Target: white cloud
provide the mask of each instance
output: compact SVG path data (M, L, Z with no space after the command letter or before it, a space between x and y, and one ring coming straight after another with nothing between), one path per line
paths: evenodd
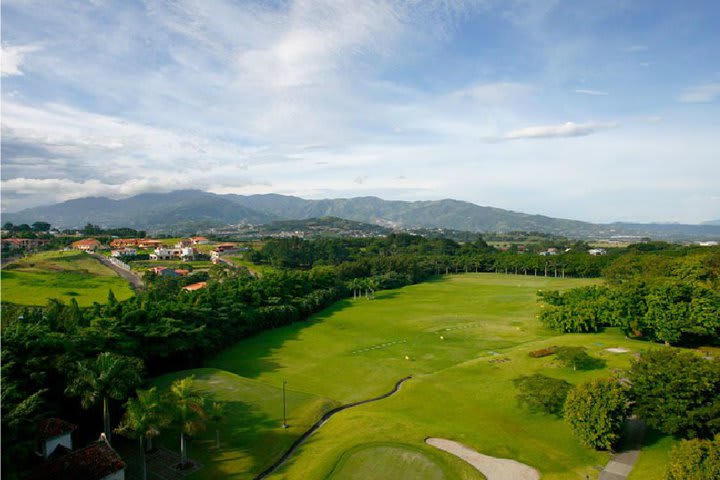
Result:
M678 97L678 101L685 103L708 103L713 101L720 96L720 83L710 83L693 87L687 89Z
M491 140L506 140L529 139L551 138L574 137L585 136L590 135L600 130L611 129L617 127L618 123L606 122L593 122L583 123L565 122L567 123L556 125L546 125L526 127L508 132L499 137L491 138Z
M20 68L26 54L40 50L40 47L36 45L13 46L5 45L0 46L1 62L1 76L23 75L23 72Z
M607 96L608 92L596 90L588 89L575 89L574 92L579 94L583 94L593 96Z

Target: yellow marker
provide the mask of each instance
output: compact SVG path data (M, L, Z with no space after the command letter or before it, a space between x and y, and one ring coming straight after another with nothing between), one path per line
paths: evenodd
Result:
M409 356L405 356L406 361L407 360L410 360L410 357Z
M440 336L440 339L443 340L444 340L444 336Z

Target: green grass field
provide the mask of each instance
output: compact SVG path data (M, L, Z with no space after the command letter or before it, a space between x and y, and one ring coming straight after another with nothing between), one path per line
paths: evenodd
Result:
M94 302L105 303L110 289L119 301L130 297L134 294L127 281L118 276L115 272L101 264L98 260L85 253L73 251L51 251L33 255L4 266L0 274L3 301L24 305L45 305L49 299L54 298L67 302L74 297L80 306L90 306Z
M178 260L159 260L155 261L149 260L134 260L129 262L130 267L134 271L144 272L153 267L166 267L180 269L187 269L190 267L195 270L209 269L213 265L211 261L207 260L199 260L183 262Z
M628 367L632 354L651 345L627 339L614 328L599 334L560 335L541 327L536 318L538 289L572 288L591 281L487 274L464 274L392 291L379 292L375 300L344 300L306 321L263 333L226 350L208 364L213 368L177 373L156 380L165 386L173 379L194 372L202 390L215 399L231 402L225 443L219 451L212 448L212 431L193 441L191 456L206 466L192 478L251 478L273 462L297 435L319 418L320 413L336 405L373 397L389 391L399 378L413 376L394 397L340 412L315 433L272 478L342 479L361 478L385 479L414 478L475 479L483 477L459 459L424 444L428 435L456 440L488 455L514 459L539 469L544 480L597 478L597 467L606 465L610 455L582 448L561 419L517 407L512 379L537 371L576 383ZM582 345L606 364L593 371L574 371L558 364L553 357L530 359L528 352L552 345ZM283 380L287 380L289 429L283 431L280 393ZM631 352L615 355L604 350L610 347L624 347ZM176 448L175 438L165 439L167 446ZM661 457L663 448L658 446L652 458ZM655 477L635 475L634 480ZM654 471L652 459L646 471Z

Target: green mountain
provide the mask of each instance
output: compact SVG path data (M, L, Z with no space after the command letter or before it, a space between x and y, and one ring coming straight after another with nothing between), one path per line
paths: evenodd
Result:
M312 200L275 194L241 196L232 194L220 195L194 190L181 190L168 193L150 193L119 200L97 197L77 199L46 207L38 207L3 215L3 222L26 223L45 221L62 228L79 227L91 222L106 227L124 226L153 231L188 231L224 225L253 224L266 224L274 221L334 217L393 228L412 229L424 228L428 229L439 228L473 232L489 232L532 231L578 238L607 238L615 236L646 236L671 239L720 238L720 225L640 224L599 224L527 214L448 199L433 201L387 201L376 197Z

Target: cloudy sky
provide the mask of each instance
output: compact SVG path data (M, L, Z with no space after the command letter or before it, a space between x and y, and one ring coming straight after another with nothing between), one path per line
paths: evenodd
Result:
M2 207L4 212L85 196L125 197L142 192L195 188L221 193L278 193L317 198L375 195L383 198L408 200L452 198L519 211L600 222L617 220L698 222L720 217L720 5L717 1L635 0L435 0L270 0L84 1L2 0Z

